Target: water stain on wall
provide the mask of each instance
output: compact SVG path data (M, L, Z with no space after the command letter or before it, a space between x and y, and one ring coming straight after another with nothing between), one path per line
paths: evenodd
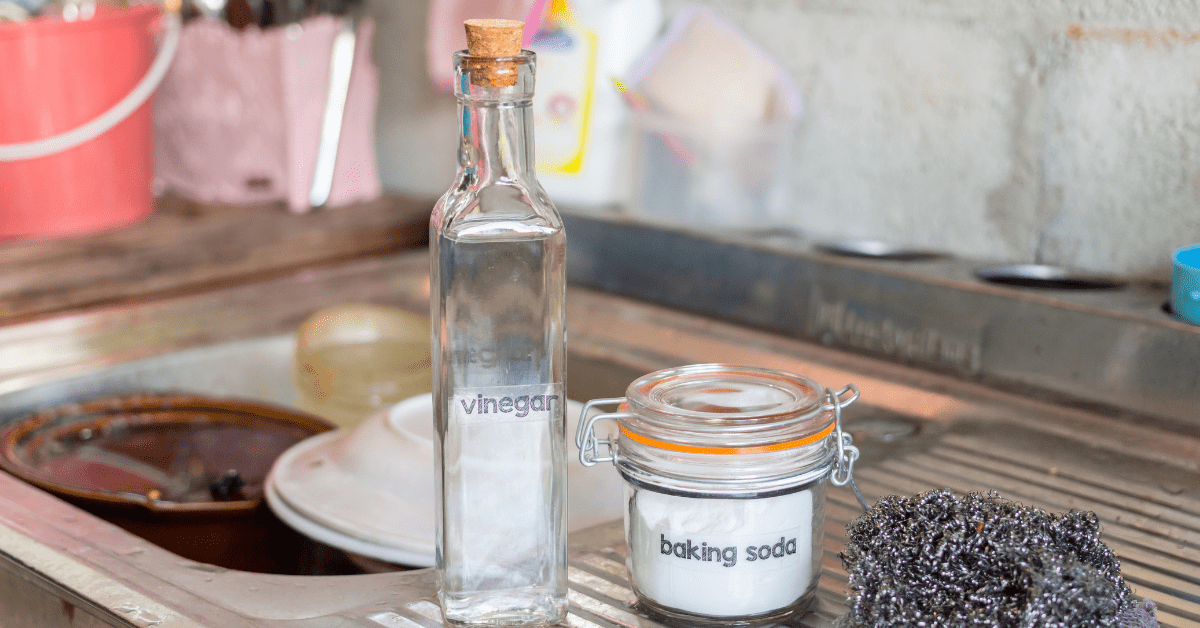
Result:
M1011 165L1008 179L1002 184L988 192L985 199L985 216L1011 251L1018 256L1029 256L1036 245L1035 236L1041 225L1053 217L1042 214L1039 196L1041 165L1041 145L1039 141L1044 116L1043 105L1040 99L1040 77L1037 67L1036 53L1032 49L1027 51L1027 58L1023 73L1014 83L1012 105L1009 111Z

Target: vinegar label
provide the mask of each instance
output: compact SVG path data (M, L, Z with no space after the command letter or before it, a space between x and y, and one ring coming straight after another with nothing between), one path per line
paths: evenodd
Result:
M560 386L548 383L529 385L456 389L452 399L453 412L456 420L460 425L526 422L543 422L564 416L566 401Z

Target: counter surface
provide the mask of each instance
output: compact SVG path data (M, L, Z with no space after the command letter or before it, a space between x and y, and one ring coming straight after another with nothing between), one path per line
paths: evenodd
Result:
M280 275L303 268L402 250L426 243L428 216L434 200L391 197L345 207L315 211L301 215L289 213L282 204L242 206L204 204L169 195L160 199L154 215L139 224L99 234L50 240L1 242L0 252L0 325L65 311L191 292Z

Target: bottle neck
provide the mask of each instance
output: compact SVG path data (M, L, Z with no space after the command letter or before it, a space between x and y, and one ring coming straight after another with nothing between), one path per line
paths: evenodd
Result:
M459 105L460 124L459 169L460 182L470 187L480 187L499 182L535 183L531 105L534 88L535 54L524 50L517 56L497 59L470 56L463 51L455 54L456 77L455 92Z
M460 177L467 177L474 186L506 181L531 181L535 178L534 170L532 110L527 100L523 102L495 103L464 102L460 99L459 107L460 123L459 170Z

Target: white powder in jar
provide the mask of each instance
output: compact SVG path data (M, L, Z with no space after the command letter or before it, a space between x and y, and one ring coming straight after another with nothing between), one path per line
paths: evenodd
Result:
M630 546L632 579L641 594L657 605L690 613L716 617L734 617L760 615L783 609L795 603L812 584L813 494L807 489L780 496L752 499L710 499L667 495L626 485L626 500L634 500L626 510L627 538Z

